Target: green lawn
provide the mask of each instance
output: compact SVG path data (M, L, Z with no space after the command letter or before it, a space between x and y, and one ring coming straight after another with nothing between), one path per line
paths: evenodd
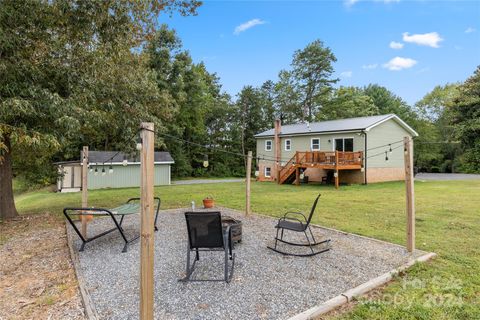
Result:
M415 182L417 218L417 248L437 252L438 258L431 263L418 265L396 280L383 291L383 295L361 300L353 310L338 317L351 319L480 319L480 181L446 181ZM252 183L252 209L256 212L277 216L286 210L299 210L308 211L315 196L319 192L323 195L313 222L319 224L400 244L405 244L405 187L402 182L372 184L367 186L358 185L342 187L338 191L329 186L310 185L306 186L280 186L270 183ZM244 186L241 182L220 184L187 185L156 187L156 194L162 198L162 208L187 207L193 199L199 205L203 196L212 195L219 205L244 210ZM58 194L45 191L35 191L17 196L17 207L21 213L38 213L47 211L60 214L63 206L76 206L80 204L80 194ZM139 189L93 190L89 195L92 206L113 207L123 202L129 197L139 196Z

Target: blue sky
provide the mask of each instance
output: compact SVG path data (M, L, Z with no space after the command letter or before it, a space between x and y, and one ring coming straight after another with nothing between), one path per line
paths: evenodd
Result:
M159 22L166 23L177 31L184 45L196 62L204 61L209 71L217 73L225 91L234 96L246 85L258 86L267 80L276 81L280 69L288 69L295 50L303 48L310 42L319 39L334 52L338 60L334 65L335 75L341 79L338 85L349 85L362 86L375 82L388 88L412 105L437 85L466 80L480 63L480 1L377 0L373 1L353 0L339 1L205 1L198 11L198 16L188 17L172 16L161 16Z

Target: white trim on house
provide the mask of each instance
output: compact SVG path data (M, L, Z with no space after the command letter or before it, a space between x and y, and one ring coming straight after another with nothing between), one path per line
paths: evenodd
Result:
M355 151L355 144L354 146L355 140L353 136L347 136L345 137L332 137L331 142L332 140L332 151L335 151L336 149L335 140L338 139L342 139L342 140L348 139L352 139L352 148L353 148L352 152ZM344 141L343 142L343 147L345 146Z
M363 129L358 129L354 130L336 131L311 132L306 133L286 134L279 134L279 137L284 138L288 137L307 136L329 135L332 134L353 133L359 133L363 132ZM275 136L273 135L268 136L253 137L256 139L259 139L272 138Z
M408 131L415 137L419 136L419 134L412 128L410 126L397 116L392 114L388 117L377 122L366 128L365 127L365 131L369 131L373 128L391 119L393 119L399 123L406 131Z
M168 177L168 185L171 185L171 167L169 164Z
M285 139L284 144L284 150L287 151L291 151L292 147L292 143L291 139ZM288 147L287 149L287 141L289 142Z
M318 138L311 138L311 142L310 147L311 151L317 151L321 150L320 138L316 137ZM314 149L313 146L314 142L313 144L313 140L318 140L318 148Z
M265 140L265 151L272 151L273 149L273 140ZM270 143L270 147L268 150L267 145L268 141Z
M271 176L271 167L264 167L264 177L270 178ZM268 168L269 173L267 176L267 170Z

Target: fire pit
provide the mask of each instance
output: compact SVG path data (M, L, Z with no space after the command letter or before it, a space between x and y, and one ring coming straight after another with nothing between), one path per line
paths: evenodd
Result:
M225 229L228 226L232 227L231 228L232 236L232 241L236 243L240 243L242 240L242 222L233 218L229 216L222 216L222 225Z

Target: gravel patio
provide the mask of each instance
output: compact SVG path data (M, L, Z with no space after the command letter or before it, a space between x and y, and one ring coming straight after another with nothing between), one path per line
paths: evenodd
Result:
M424 253L417 250L412 258L404 247L333 230L316 227L311 228L317 239L330 238L332 250L310 258L287 257L265 248L273 243L276 219L257 215L245 218L242 212L221 208L222 214L243 220L243 241L235 247L236 256L235 269L231 283L217 282L201 282L183 283L177 281L184 276L187 241L184 213L187 209L164 210L160 212L158 220L159 228L155 240L155 319L286 319L336 296L371 279L389 271ZM139 299L139 241L134 242L126 253L122 253L123 243L117 231L86 245L85 251L78 253L80 270L95 308L102 319L138 319ZM198 278L223 276L223 253L202 253L195 274ZM139 231L139 215L127 217L124 226L127 234L131 236ZM97 218L89 226L89 233L112 227L111 219ZM76 251L80 246L80 242L74 233L69 231Z

